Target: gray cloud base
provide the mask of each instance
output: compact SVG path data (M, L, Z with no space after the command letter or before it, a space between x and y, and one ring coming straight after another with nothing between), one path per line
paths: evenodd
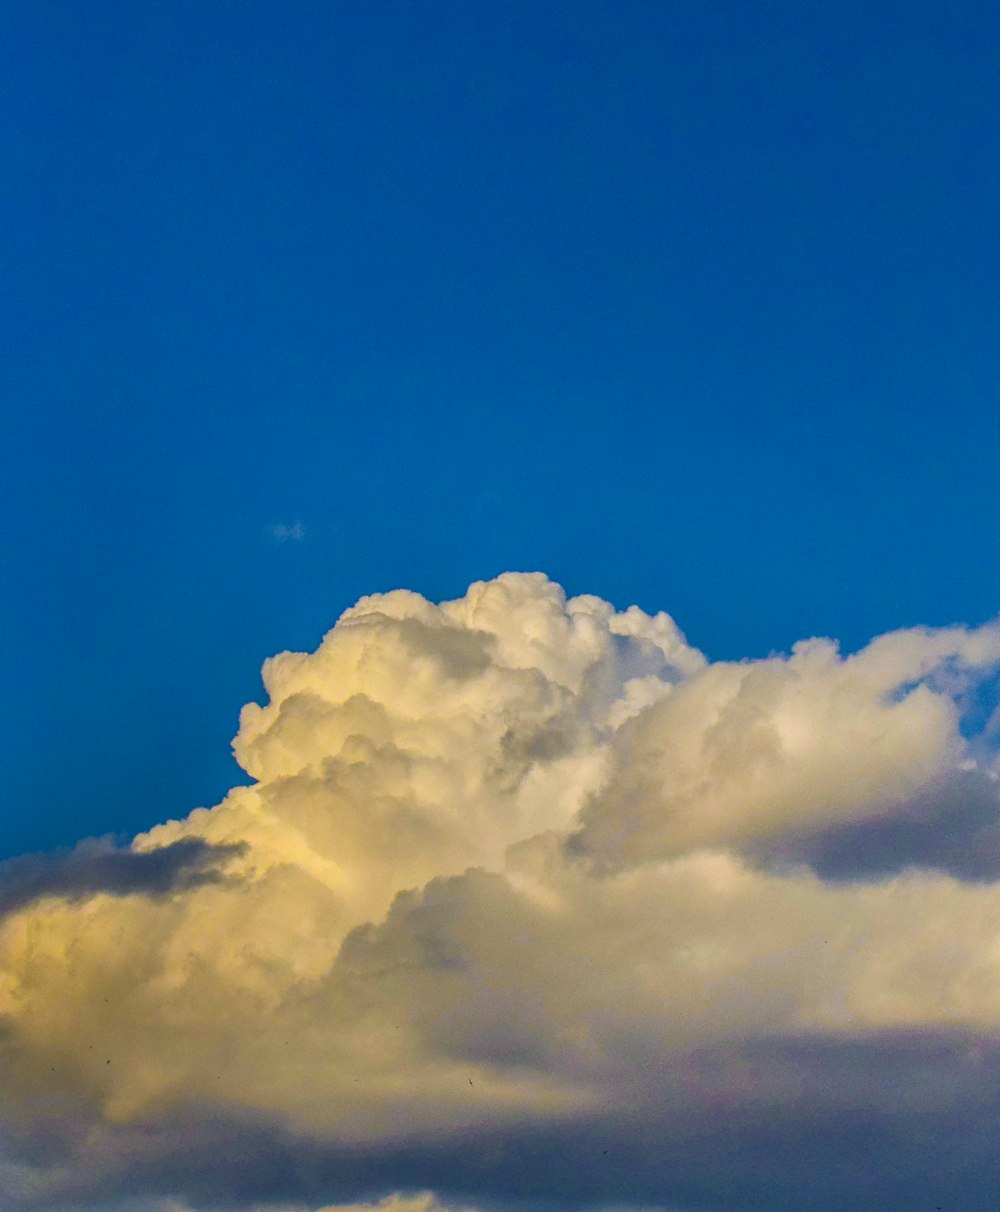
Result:
M161 896L221 880L225 861L243 850L239 844L213 846L200 837L183 838L152 850L139 851L119 846L107 838L82 842L70 852L26 855L0 863L0 915L22 908L38 898L55 897L73 901L103 894L120 897L132 895Z
M984 1097L983 1086L1000 1078L1000 1064L994 1057L963 1082L965 1043L957 1038L902 1038L850 1042L827 1040L770 1041L747 1050L710 1052L683 1059L723 1090L727 1071L754 1070L772 1087L769 1098L723 1100L711 1111L651 1103L572 1124L485 1131L475 1126L445 1139L387 1148L337 1147L260 1122L191 1117L144 1131L123 1130L113 1147L130 1157L129 1166L110 1167L106 1139L71 1154L72 1177L10 1207L68 1212L126 1208L150 1212L153 1197L135 1192L172 1192L169 1212L184 1208L234 1212L268 1207L306 1209L374 1204L381 1191L433 1189L444 1207L499 1212L563 1212L567 1209L730 1209L734 1212L777 1212L797 1205L826 1212L852 1207L908 1208L940 1205L970 1212L993 1212L1000 1173L996 1150L996 1108ZM799 1089L798 1099L790 1099L783 1085Z

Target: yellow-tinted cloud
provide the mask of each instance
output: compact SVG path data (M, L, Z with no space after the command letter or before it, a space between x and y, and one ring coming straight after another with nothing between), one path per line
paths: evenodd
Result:
M679 1064L667 1074L661 1057L780 1035L851 1037L904 1028L990 1033L1000 1027L1000 890L927 865L877 881L825 881L806 865L762 862L762 847L886 819L978 761L959 727L962 696L1000 662L998 627L895 632L846 659L826 640L801 643L788 658L713 666L689 646L668 616L616 610L593 596L569 599L542 575L505 575L439 607L406 590L366 598L345 613L314 654L282 653L264 665L268 704L244 708L234 751L256 783L235 789L218 806L154 828L132 843L137 856L195 843L219 861L210 879L114 891L89 885L68 897L52 882L0 920L0 990L7 1117L26 1124L55 1105L77 1120L127 1128L206 1108L349 1146L439 1139L469 1127L574 1122L672 1090L691 1105L714 1097ZM432 1212L432 1197L393 1198L384 1212Z

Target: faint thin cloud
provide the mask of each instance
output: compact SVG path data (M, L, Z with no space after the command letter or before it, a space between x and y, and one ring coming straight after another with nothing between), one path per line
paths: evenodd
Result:
M269 535L274 541L282 544L292 542L298 543L303 541L305 537L305 529L300 520L296 520L293 524L289 525L281 523L271 524L267 529Z

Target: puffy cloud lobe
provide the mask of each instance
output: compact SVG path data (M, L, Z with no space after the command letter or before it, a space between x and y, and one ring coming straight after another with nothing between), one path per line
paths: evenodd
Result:
M833 824L870 819L912 796L940 771L956 764L963 750L953 696L935 688L935 676L949 670L957 683L1000 658L996 628L971 633L961 630L897 632L844 661L828 640L798 643L789 659L716 665L629 722L615 738L615 772L585 813L577 840L582 849L614 865L682 853L700 846L740 847L763 838L813 833Z
M845 659L829 641L812 640L767 661L708 664L666 615L617 610L593 596L569 599L544 576L508 574L438 606L404 590L366 598L347 611L313 654L283 653L264 665L268 703L245 707L233 749L256 783L137 838L112 877L82 860L31 876L0 923L1 1057L14 1094L5 1115L27 1142L41 1113L80 1126L103 1124L102 1168L79 1161L94 1132L67 1129L61 1166L12 1161L1 1181L26 1208L70 1207L83 1170L102 1174L97 1193L137 1167L136 1141L181 1115L272 1127L351 1162L359 1191L365 1165L392 1190L455 1182L459 1160L425 1174L408 1149L459 1149L472 1130L488 1162L451 1189L466 1198L479 1181L501 1198L502 1149L521 1149L519 1132L614 1136L641 1105L678 1149L684 1117L705 1116L722 1134L757 1102L799 1107L818 1053L786 1053L780 1040L877 1041L902 1032L959 1040L938 1063L968 1092L987 1070L967 1060L1000 1023L1000 907L994 738L980 699L1000 660L997 626L894 632ZM274 1160L274 1194L320 1204L336 1170ZM661 1159L629 1198L678 1204L687 1180ZM167 1161L148 1170L149 1192L186 1189ZM881 1115L905 1114L897 1093L866 1090ZM154 896L124 895L144 863ZM747 1058L768 1042L778 1049L766 1066ZM197 1206L224 1205L207 1179ZM969 736L969 703L984 723Z

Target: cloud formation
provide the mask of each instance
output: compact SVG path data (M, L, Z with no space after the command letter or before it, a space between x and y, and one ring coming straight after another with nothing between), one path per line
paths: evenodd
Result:
M268 526L268 532L273 540L280 544L291 542L300 543L305 539L305 526L297 519L293 524L278 523Z
M440 606L404 590L368 597L344 613L314 653L282 653L264 664L267 704L244 707L233 749L255 784L135 838L129 850L26 865L0 924L0 1061L7 1079L0 1121L0 1191L12 1209L123 1208L136 1198L180 1201L184 1208L392 1209L556 1207L780 1208L810 1196L816 1208L905 1203L912 1183L979 1207L968 1176L986 1168L1000 1064L1000 810L992 697L1000 658L1000 626L892 632L845 658L829 640L809 640L764 661L708 663L668 618L564 593L541 574L506 574Z

